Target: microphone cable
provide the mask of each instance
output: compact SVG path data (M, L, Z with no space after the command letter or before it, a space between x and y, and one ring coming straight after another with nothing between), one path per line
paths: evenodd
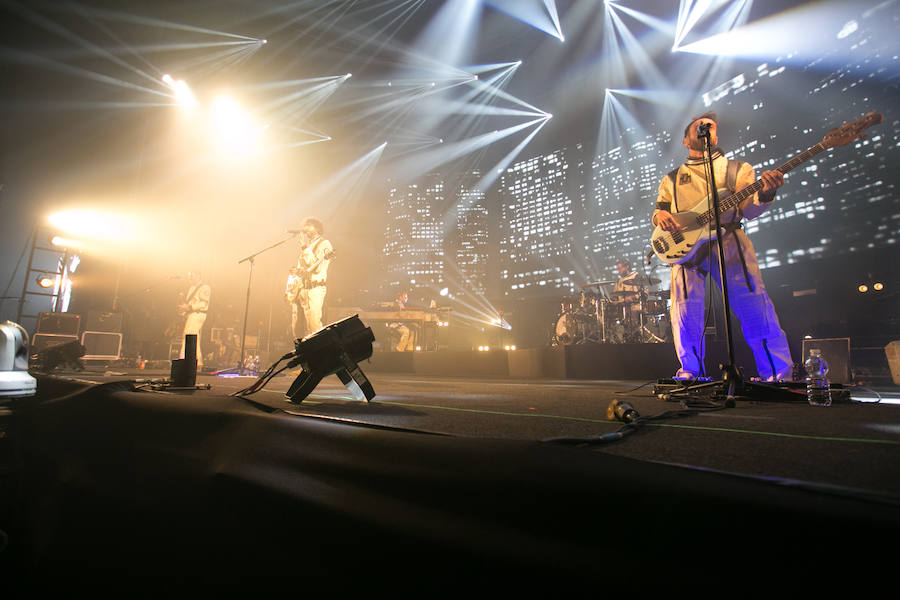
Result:
M626 423L614 432L594 436L576 437L563 437L538 440L542 443L550 443L580 447L601 445L619 441L638 431L648 424L671 419L698 415L702 413L719 411L729 408L725 405L717 405L668 411L655 415L643 417L628 403L620 400L613 400L607 410L607 418L612 413L615 419Z
M234 397L242 397L256 393L265 387L271 379L292 366L291 363L289 363L277 370L278 365L284 361L292 358L296 353L290 352L282 356L274 363L253 383L247 387L228 395Z

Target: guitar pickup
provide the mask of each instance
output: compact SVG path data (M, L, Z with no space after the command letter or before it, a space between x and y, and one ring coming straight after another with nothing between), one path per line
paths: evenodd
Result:
M683 233L679 230L677 231L673 232L672 231L671 236L674 241L679 244L684 241L684 237Z

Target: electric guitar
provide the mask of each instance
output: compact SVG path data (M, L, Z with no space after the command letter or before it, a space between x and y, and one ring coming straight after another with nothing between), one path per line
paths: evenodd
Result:
M288 302L295 302L299 294L302 289L311 287L311 274L317 270L324 261L330 260L336 256L336 252L333 249L328 251L320 258L310 265L305 267L298 264L298 266L290 269L286 284L285 293L285 297Z
M663 262L670 265L688 262L703 243L716 237L714 209L707 207L707 200L702 200L689 210L674 213L673 217L680 227L676 232L667 232L657 225L651 237L651 246L655 255ZM845 145L860 136L865 129L882 122L882 114L871 112L853 123L847 123L829 132L822 141L775 169L784 174L828 148ZM730 209L740 206L742 202L763 188L764 182L760 179L733 194L727 189L719 189L719 210L721 215Z

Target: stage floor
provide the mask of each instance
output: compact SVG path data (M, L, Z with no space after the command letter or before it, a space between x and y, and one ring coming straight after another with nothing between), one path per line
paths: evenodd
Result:
M734 407L706 411L700 403L697 414L684 414L680 401L664 401L653 395L656 381L616 380L535 380L431 377L367 372L377 395L370 403L356 401L335 376L328 377L300 405L288 402L283 395L295 377L279 375L248 399L267 409L298 418L310 418L411 431L475 438L541 441L563 438L585 438L577 447L635 459L745 475L827 486L843 486L865 494L900 494L900 481L896 465L900 463L900 388L851 389L851 401L837 402L830 407L809 407L802 395L796 400L739 400ZM651 421L634 434L609 444L590 439L621 430L623 423L606 419L607 407L616 399L628 401L643 418L671 413L670 417ZM196 398L228 396L256 381L251 377L198 376L198 384L211 386L209 390L199 390L184 396L187 404ZM101 381L135 378L135 373L98 376L74 375L78 379ZM240 398L229 398L229 402L244 403Z
M9 531L9 548L0 558L25 586L47 581L149 579L165 575L209 585L285 585L279 578L385 586L419 576L428 582L517 581L530 586L535 576L593 590L598 582L621 581L623 557L668 583L698 561L714 565L715 574L727 581L746 576L747 566L764 559L767 574L814 570L821 579L822 548L832 562L842 553L871 551L900 532L900 405L846 400L827 408L809 406L804 399L738 401L734 407L696 406L690 410L650 394L656 381L457 378L368 373L377 395L371 402L355 401L335 376L327 378L299 405L288 403L283 395L294 377L281 375L248 399L231 395L256 379L201 376L197 383L211 387L186 393L148 388L165 372L82 373L39 376L37 396L12 403L3 419L6 467L0 471L0 483L16 493L0 495L0 532ZM646 422L628 435L624 423L606 420L607 406L614 400L627 400ZM882 397L897 402L900 392L881 389ZM857 580L857 569L830 571Z

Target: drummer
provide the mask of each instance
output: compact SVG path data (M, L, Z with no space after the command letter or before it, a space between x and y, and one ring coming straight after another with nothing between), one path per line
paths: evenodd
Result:
M614 291L619 293L615 295L617 301L628 303L631 311L640 311L640 295L641 287L639 284L639 274L632 266L629 260L623 257L616 263L616 267L619 277L614 287ZM626 292L634 292L633 294Z

